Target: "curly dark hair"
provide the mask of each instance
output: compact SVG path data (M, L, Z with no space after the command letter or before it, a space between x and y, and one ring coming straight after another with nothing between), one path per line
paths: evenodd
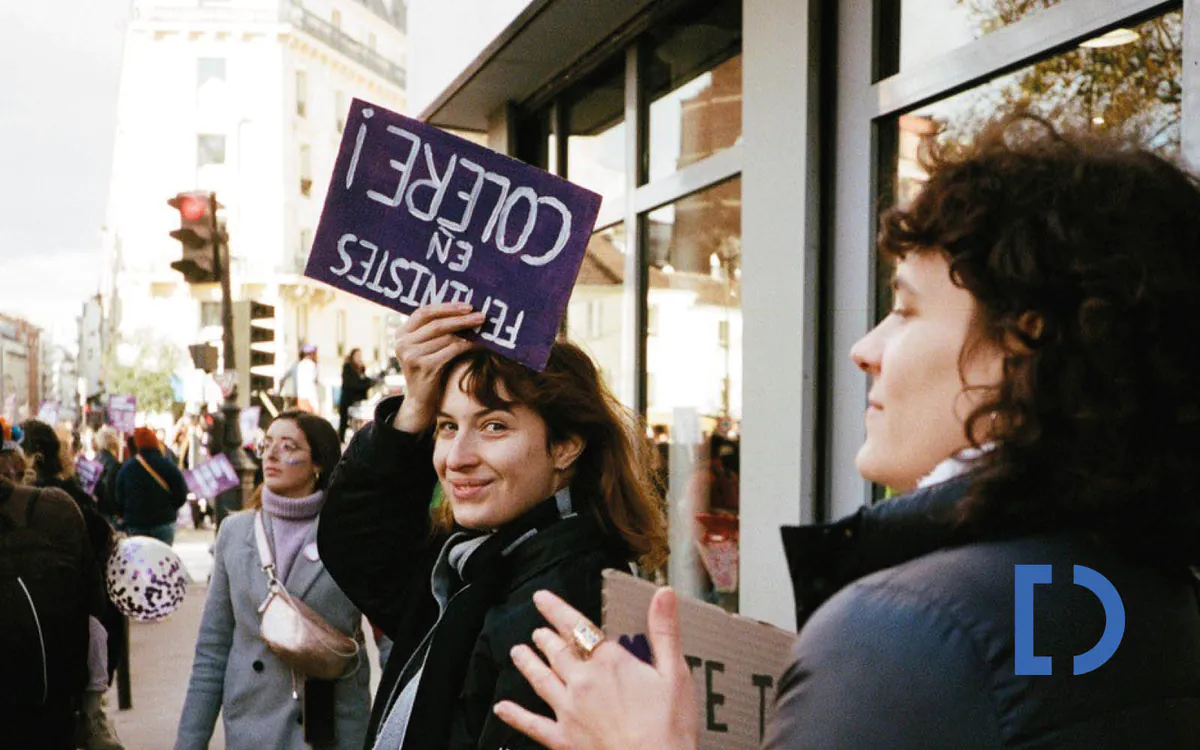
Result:
M974 346L985 341L1000 344L1005 354L1003 380L966 419L968 438L978 447L982 435L996 442L973 477L962 507L963 530L973 536L994 537L1064 530L1081 531L1142 561L1170 565L1200 563L1200 358L1193 349L1200 340L1200 181L1162 157L1135 144L1059 130L1039 117L1018 113L993 122L968 148L941 148L931 144L922 157L930 180L910 206L891 209L881 217L880 250L896 259L912 252L942 251L947 256L952 281L972 294L978 304L973 335L960 356L960 373Z

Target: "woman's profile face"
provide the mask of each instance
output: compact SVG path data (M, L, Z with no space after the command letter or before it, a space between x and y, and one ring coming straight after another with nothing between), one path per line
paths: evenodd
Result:
M290 419L278 419L271 424L262 443L264 483L273 493L282 497L303 498L315 492L315 471L310 446L304 433L296 422Z
M862 477L900 491L910 490L940 462L969 446L964 421L986 393L965 390L964 381L973 386L995 386L1001 382L1003 355L997 346L981 342L960 370L959 358L971 330L978 304L969 292L952 284L946 257L941 252L929 251L909 254L897 264L893 283L894 301L892 312L851 349L851 359L870 376L865 441L855 460Z
M467 364L461 364L451 373L435 423L434 466L457 523L467 528L480 530L495 529L521 516L552 495L565 484L565 472L579 452L576 441L566 441L548 447L546 423L536 412L518 403L501 410L488 409L461 388L461 380ZM509 395L501 391L500 396L505 399Z

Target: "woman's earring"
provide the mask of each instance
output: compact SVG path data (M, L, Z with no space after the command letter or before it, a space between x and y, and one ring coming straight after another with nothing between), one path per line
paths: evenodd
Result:
M320 479L320 470L314 470L314 483L319 483Z

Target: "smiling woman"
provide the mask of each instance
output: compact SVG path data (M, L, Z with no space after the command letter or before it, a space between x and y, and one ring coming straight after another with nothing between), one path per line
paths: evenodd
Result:
M509 648L529 638L542 621L529 600L534 589L551 589L598 622L602 569L658 566L665 557L664 521L649 479L648 445L638 438L633 421L604 386L592 361L576 345L555 343L542 373L469 344L454 333L478 326L483 316L463 304L422 307L409 320L397 341L397 354L406 375L407 397L381 402L373 423L357 434L333 477L319 541L323 558L341 587L395 643L373 709L370 733L377 748L525 748L537 746L495 718L490 707L499 699L521 700L548 711L509 659ZM435 481L440 481L445 501L429 512Z

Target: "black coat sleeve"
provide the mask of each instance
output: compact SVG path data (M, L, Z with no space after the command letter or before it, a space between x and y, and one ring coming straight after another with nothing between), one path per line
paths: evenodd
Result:
M402 401L398 397L380 403L373 422L357 432L331 477L318 530L318 544L322 561L340 588L371 622L395 641L414 613L425 609L421 604L433 604L428 577L441 540L432 537L429 508L436 477L432 465L432 441L429 435L413 435L395 430L390 424Z

